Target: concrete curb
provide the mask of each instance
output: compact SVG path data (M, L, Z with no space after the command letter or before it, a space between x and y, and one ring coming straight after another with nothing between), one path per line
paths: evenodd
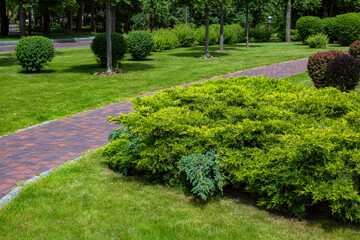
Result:
M65 43L78 42L87 41L91 41L95 38L92 37L90 38L77 38L61 39L50 39L52 43ZM12 46L16 45L18 41L9 41L5 42L0 42L0 46Z

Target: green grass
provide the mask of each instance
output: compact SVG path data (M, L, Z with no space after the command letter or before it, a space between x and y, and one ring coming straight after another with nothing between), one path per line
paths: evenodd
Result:
M147 184L143 180L131 177L124 177L109 170L97 152L88 154L76 163L69 163L57 170L49 176L25 187L18 197L0 211L0 239L154 239L277 239L359 239L360 230L358 226L343 224L317 216L302 221L286 216L264 210L256 206L255 202L246 195L227 192L224 197L215 198L204 204L172 188L166 186Z
M55 60L40 74L25 74L17 64L13 54L0 54L0 135L45 121L71 115L85 110L97 108L101 106L126 99L147 92L215 76L226 74L246 69L297 59L304 58L317 51L298 43L252 43L251 48L246 49L244 44L228 45L224 48L230 52L218 53L211 53L217 57L209 60L199 59L203 52L203 47L180 48L157 53L149 57L147 61L139 62L130 61L128 54L122 64L122 68L127 74L112 76L92 76L93 73L104 71L104 69L99 69L89 48L69 49L57 50ZM330 45L329 48L344 49L334 45ZM212 46L211 51L217 50L218 46Z

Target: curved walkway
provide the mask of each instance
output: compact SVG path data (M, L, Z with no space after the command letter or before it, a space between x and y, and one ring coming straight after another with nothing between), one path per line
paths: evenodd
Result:
M49 122L10 134L6 136L0 137L0 198L7 194L18 182L27 180L39 174L63 163L81 156L82 153L95 149L106 144L109 131L118 127L112 123L107 123L106 120L108 116L112 115L116 116L122 113L126 114L132 111L132 104L129 102L122 102L113 104L97 109L88 111L60 120ZM211 79L226 78L233 76L257 76L262 75L266 77L277 78L282 78L306 71L307 59L300 59L302 60L291 61L243 71L228 75L216 77ZM191 85L194 83L190 83L182 86ZM150 95L156 92L144 94Z

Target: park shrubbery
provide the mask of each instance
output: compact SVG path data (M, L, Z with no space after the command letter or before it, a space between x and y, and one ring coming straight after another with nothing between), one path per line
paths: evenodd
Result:
M336 16L335 33L337 34L339 43L343 46L348 46L352 43L360 38L360 13L347 13L349 14L344 14Z
M263 25L259 25L250 31L250 36L254 38L256 40L260 42L268 42L271 38L272 34L272 30L267 27L268 26Z
M245 29L238 24L233 24L229 25L225 25L224 28L224 43L226 44L230 44L237 43L241 42L245 40L246 34Z
M196 37L196 32L192 27L187 24L180 24L174 26L173 31L174 31L179 43L179 47L190 47L195 43L197 36Z
M312 35L308 37L305 41L306 44L310 46L310 48L326 48L329 41L329 39L327 35L322 33L317 33L319 34Z
M351 44L349 50L349 54L350 54L356 58L360 61L360 40L357 40Z
M258 203L262 206L291 213L302 219L314 205L342 220L356 222L360 222L360 182L360 117L360 97L354 92L344 93L334 88L325 88L317 90L307 86L293 85L285 80L240 77L210 81L190 87L167 90L152 96L134 100L135 112L112 119L125 127L111 135L111 141L102 151L108 164L114 169L126 175L142 175L150 180L182 187L204 199L221 190L224 185L243 188L258 198Z
M105 33L101 33L96 35L91 44L91 48L96 57L96 59L98 63L101 67L106 67L107 63L107 50L106 35ZM112 46L112 59L114 66L119 65L121 60L124 56L127 50L127 47L126 42L122 34L117 33L113 33L111 34Z
M323 22L322 21L319 17L306 16L298 19L298 20L296 23L296 29L298 30L299 40L303 41L305 44L305 40L310 36L319 33L323 32L324 26Z
M336 18L334 17L331 18L326 18L322 19L323 24L324 28L323 30L324 34L325 34L329 37L329 41L332 42L339 40L336 32L337 31L336 26Z
M128 34L127 41L128 49L131 55L133 60L143 60L148 56L149 56L154 46L154 39L152 35L149 32L145 31L135 31Z
M55 51L54 47L52 43L48 38L40 36L33 36L31 37L27 37L21 38L18 42L15 47L15 54L18 62L24 70L28 73L40 72L44 67L46 65L51 62L55 55Z
M218 24L213 24L209 26L209 45L214 45L219 43L220 33L220 25ZM198 44L203 45L205 45L205 39L206 27L201 27L197 30L198 32L197 36L198 34L197 40Z
M178 39L174 31L170 29L161 29L157 30L152 33L154 38L154 46L153 50L155 51L159 51L171 49L178 47L180 44Z
M299 38L298 31L294 29L291 29L290 34L291 32L291 41L299 41ZM277 36L278 36L279 39L283 41L286 41L286 31L279 31Z

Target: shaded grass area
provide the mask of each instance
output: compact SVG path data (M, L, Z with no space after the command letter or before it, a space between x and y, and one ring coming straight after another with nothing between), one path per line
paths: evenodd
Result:
M154 239L317 239L358 239L360 232L360 227L343 224L317 217L302 221L258 208L252 199L246 196L226 193L224 197L213 198L206 205L172 188L165 186L148 184L141 179L130 177L123 177L109 170L99 153L87 153L82 159L75 163L69 163L57 170L49 176L33 184L27 185L17 198L0 211L0 239Z
M181 48L155 53L142 62L131 61L128 54L122 65L122 69L126 74L114 76L92 76L93 73L105 71L97 67L94 57L89 48L67 49L57 50L55 60L40 74L25 74L17 64L13 54L0 54L0 135L42 122L71 115L85 110L97 108L113 102L117 102L147 92L168 87L247 69L297 59L304 58L317 51L299 43L252 43L251 48L246 49L244 44L225 45L225 49L229 52L214 52L219 46L211 46L211 52L216 58L205 60L197 58L203 54L203 47L199 46L188 48ZM336 45L329 45L329 49L333 48L347 50Z
M87 32L84 32L80 33L74 33L73 35L58 33L53 33L49 36L45 36L52 39L59 39L78 38L85 38L94 37L95 35L95 34ZM20 38L20 36L18 35L11 35L7 36L0 36L0 42L14 41L18 41Z

